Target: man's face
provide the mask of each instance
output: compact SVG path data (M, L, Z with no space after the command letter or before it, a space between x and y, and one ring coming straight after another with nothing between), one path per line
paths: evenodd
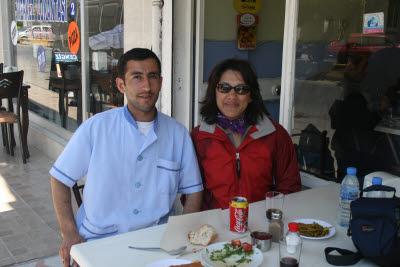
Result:
M127 98L129 111L137 121L152 121L154 118L155 106L162 84L162 78L159 72L156 60L152 58L150 58L143 60L129 60L127 63L125 73L125 81L118 77L116 81L118 89L121 93L125 93Z

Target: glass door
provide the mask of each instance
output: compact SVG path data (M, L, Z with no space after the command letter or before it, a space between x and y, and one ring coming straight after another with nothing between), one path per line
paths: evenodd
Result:
M361 184L365 175L375 171L384 171L393 173L398 175L399 171L400 81L400 6L398 1L390 0L375 1L369 0L332 0L322 1L300 0L298 14L294 96L293 97L291 132L301 170L312 173L324 179L341 182L348 166L356 166Z
M278 122L279 120L283 40L285 9L285 1L239 1L223 0L219 1L205 0L198 0L196 8L196 27L195 86L193 112L193 127L200 123L199 111L200 107L198 102L203 99L207 86L208 77L215 65L227 58L237 58L249 60L254 67L257 73L263 99L271 118ZM252 24L246 24L246 18L252 20ZM252 12L252 16L242 14ZM251 8L252 4L256 8Z

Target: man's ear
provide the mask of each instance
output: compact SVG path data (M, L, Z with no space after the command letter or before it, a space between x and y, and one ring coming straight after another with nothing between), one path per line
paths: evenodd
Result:
M118 89L121 93L125 93L125 84L124 80L118 77L116 79L116 84Z

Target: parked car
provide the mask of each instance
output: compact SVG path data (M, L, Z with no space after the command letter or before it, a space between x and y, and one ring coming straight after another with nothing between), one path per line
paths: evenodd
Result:
M328 56L336 58L339 63L346 63L348 56L357 55L369 55L374 53L382 49L390 47L396 47L400 48L400 44L396 43L389 39L386 35L382 34L372 34L352 33L347 42L339 40L336 40L330 43L327 48Z
M18 31L18 42L22 41L20 40L23 39L27 39L28 37L29 31L30 33L31 29L30 27L24 27L19 30Z
M29 38L36 39L40 39L44 40L53 41L54 39L54 35L52 31L52 26L50 25L35 25L31 27L32 30L30 35Z

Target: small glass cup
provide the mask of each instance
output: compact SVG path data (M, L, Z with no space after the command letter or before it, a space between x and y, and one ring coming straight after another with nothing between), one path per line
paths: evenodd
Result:
M302 244L302 240L300 237L299 242L297 245L288 245L286 241L286 237L285 236L280 238L279 243L279 255L280 267L298 267L299 265L301 252Z
M268 221L270 221L272 217L272 212L275 208L276 209L280 211L283 212L283 207L284 199L285 195L283 193L276 191L271 191L266 193L266 216Z

